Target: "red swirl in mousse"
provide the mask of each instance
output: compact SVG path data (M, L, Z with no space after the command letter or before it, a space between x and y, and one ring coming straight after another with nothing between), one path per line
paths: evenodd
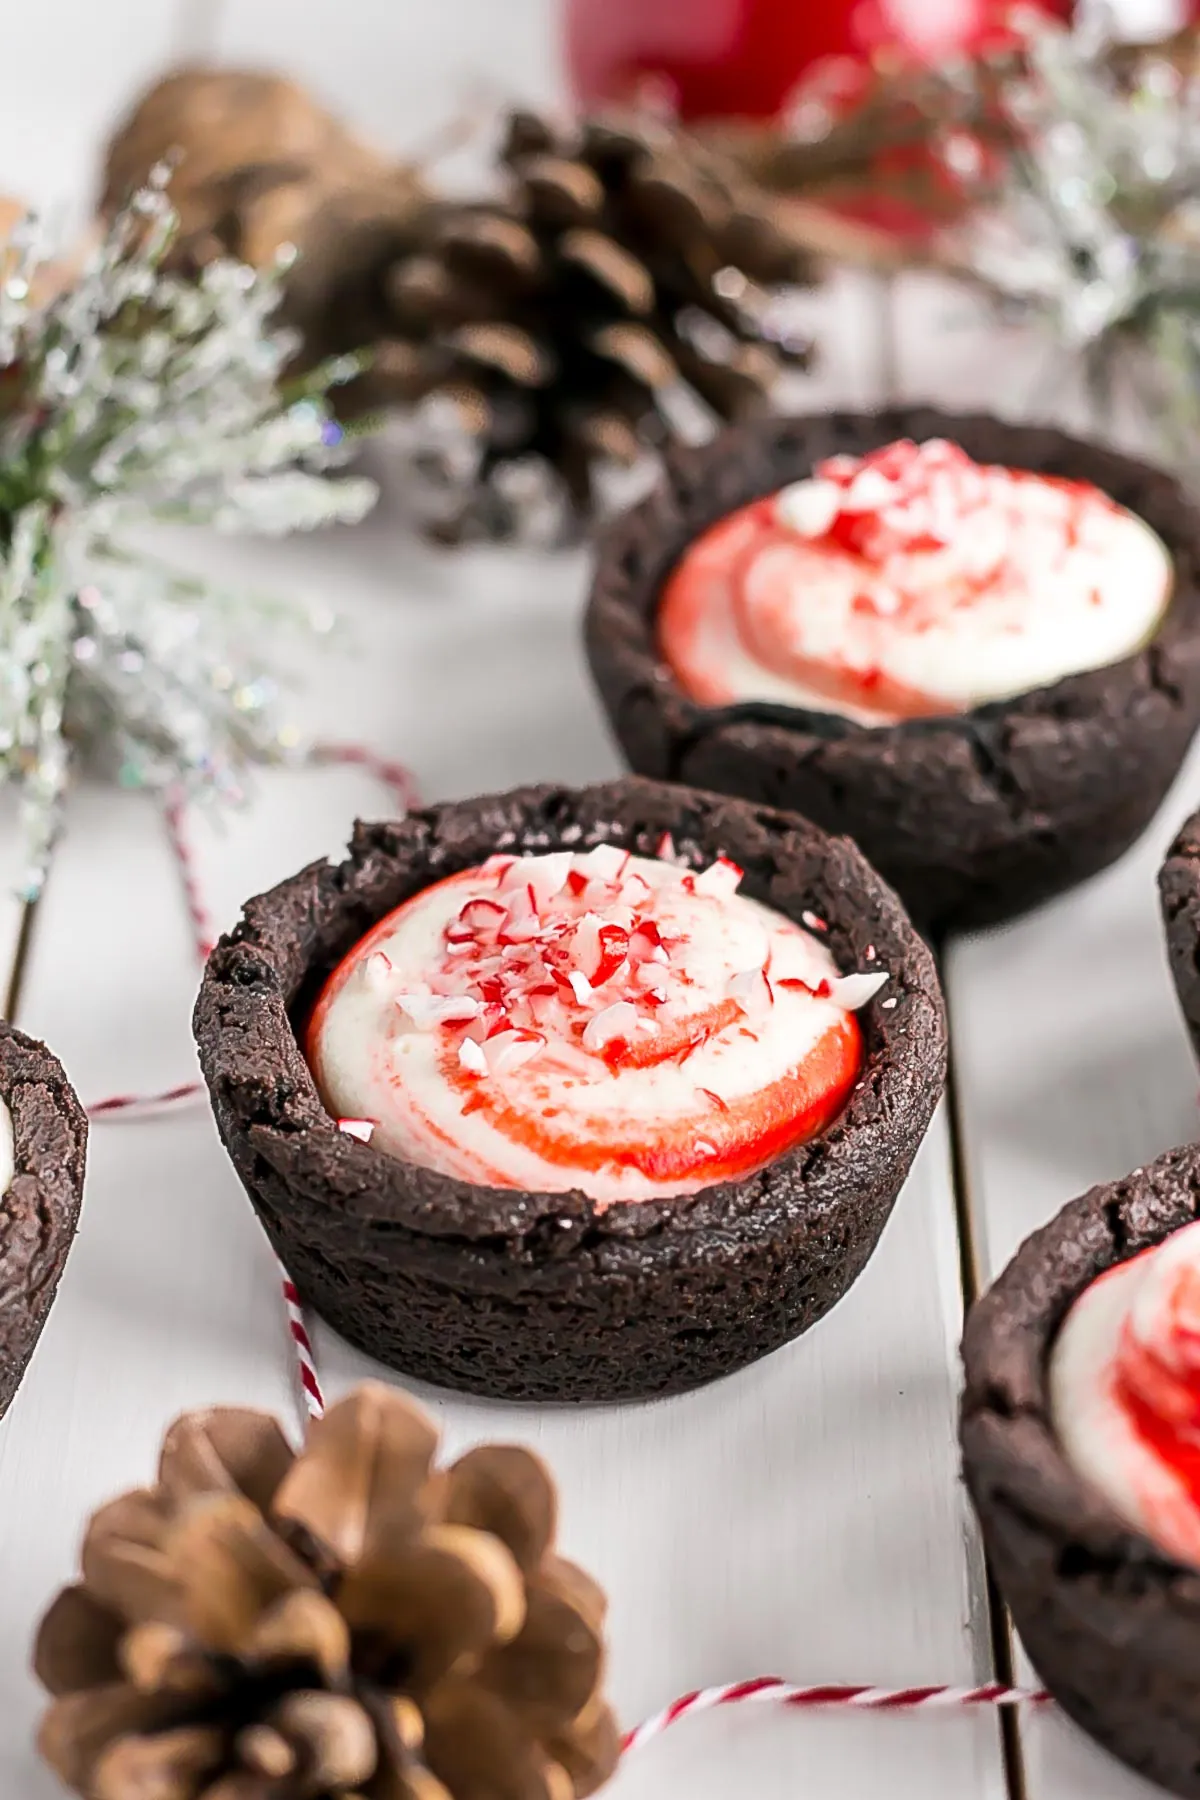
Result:
M808 930L737 892L741 871L724 857L697 874L677 864L668 838L654 859L602 845L586 852L493 858L422 891L381 921L335 970L317 1003L307 1034L307 1054L324 1101L342 1128L399 1157L475 1183L537 1191L581 1190L601 1204L687 1193L721 1180L744 1176L818 1133L841 1111L861 1069L863 1039L854 1013L888 978L880 969L841 976L811 914Z
M1200 1566L1200 1224L1192 1224L1138 1256L1107 1271L1076 1301L1053 1347L1050 1366L1051 1415L1063 1449L1078 1472L1103 1493L1123 1519L1181 1562Z
M1132 654L1151 637L1169 601L1174 571L1166 548L1146 524L1089 484L976 463L948 441L897 442L860 459L841 455L818 464L812 477L740 509L710 529L687 552L665 586L658 617L659 652L685 691L706 706L758 700L835 713L868 726L958 712L1025 692Z

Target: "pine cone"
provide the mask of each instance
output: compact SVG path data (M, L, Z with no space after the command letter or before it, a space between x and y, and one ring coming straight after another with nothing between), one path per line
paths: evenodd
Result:
M507 191L496 203L434 205L410 221L413 240L372 257L353 253L347 281L338 254L344 247L336 202L310 236L307 266L296 269L292 312L313 357L341 353L371 342L377 357L353 398L362 406L410 405L435 395L449 402L479 451L458 524L503 536L516 523L495 479L530 458L540 458L560 475L578 519L593 510L596 470L609 462L627 466L677 433L681 413L698 401L723 420L762 411L784 365L804 365L809 348L771 334L765 286L808 278L806 258L774 223L770 202L718 155L657 123L593 120L566 136L528 112L510 116L500 158Z
M599 470L632 464L676 435L762 410L784 366L804 366L809 350L773 325L766 288L808 278L807 256L777 222L774 203L721 152L654 121L593 120L566 134L526 111L509 116L500 155L503 194L496 201L458 202L431 195L417 170L381 160L296 86L273 77L195 69L167 78L141 99L112 142L107 158L104 205L110 212L166 155L178 156L169 191L181 217L178 259L193 269L223 253L262 265L289 242L300 252L288 282L284 316L303 336L305 363L367 348L372 362L365 376L339 389L338 405L347 415L396 408L408 414L414 473L430 475L443 500L439 535L504 537L523 526L524 487L542 493L548 476L566 524L582 524L594 509Z
M220 255L233 255L257 267L268 266L286 245L302 248L310 222L335 194L373 194L377 207L410 208L419 185L412 171L389 163L355 136L298 85L282 78L253 72L195 68L168 75L143 94L117 130L107 149L100 208L110 220L161 161L174 163L168 193L181 219L174 260L195 270Z
M387 1386L368 1383L331 1410L296 1456L267 1415L222 1408L184 1416L166 1434L155 1488L127 1494L96 1513L85 1538L81 1583L62 1591L41 1623L35 1669L54 1697L39 1733L41 1752L66 1783L89 1800L567 1800L593 1792L611 1775L619 1752L615 1723L600 1694L604 1600L590 1578L552 1553L557 1499L550 1477L536 1457L521 1448L485 1445L442 1471L431 1467L438 1436L427 1416Z

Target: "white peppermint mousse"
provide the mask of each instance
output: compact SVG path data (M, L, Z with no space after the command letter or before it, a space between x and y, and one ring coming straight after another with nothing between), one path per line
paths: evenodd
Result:
M736 892L742 872L724 857L697 874L678 865L668 839L654 859L602 845L582 854L500 855L424 890L379 923L331 976L309 1023L307 1054L325 1103L344 1129L389 1153L475 1183L537 1191L580 1189L602 1204L678 1194L746 1174L819 1131L841 1110L858 1074L863 1049L855 1012L887 979L880 969L842 977L821 938L822 921L806 929Z
M1053 1424L1064 1452L1075 1469L1107 1498L1122 1518L1180 1561L1200 1566L1200 1223L1176 1232L1162 1244L1106 1272L1076 1301L1053 1347L1049 1374Z
M1145 523L1089 484L975 463L953 444L933 439L921 445L901 441L863 458L837 456L818 465L813 477L735 512L704 534L685 556L666 585L658 619L659 650L686 692L705 704L765 701L835 713L868 726L967 710L1120 661L1150 640L1170 600L1174 573L1167 549Z

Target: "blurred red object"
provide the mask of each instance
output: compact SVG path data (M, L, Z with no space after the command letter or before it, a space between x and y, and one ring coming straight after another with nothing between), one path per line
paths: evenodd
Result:
M646 97L688 121L731 118L770 119L789 109L809 79L823 80L835 72L832 65L878 66L881 58L934 64L949 55L975 55L1010 38L1011 0L567 0L566 43L571 76L579 101L588 108ZM1072 0L1038 0L1038 11L1068 19ZM846 88L849 67L836 70L837 85Z

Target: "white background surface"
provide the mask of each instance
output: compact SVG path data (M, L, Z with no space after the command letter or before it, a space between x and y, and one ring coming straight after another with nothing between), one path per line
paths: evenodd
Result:
M509 1408L426 1393L454 1446L488 1436L536 1442L561 1478L566 1545L611 1591L614 1695L627 1724L692 1686L775 1672L801 1682L967 1683L992 1674L978 1547L957 1478L953 1423L962 1296L947 1120L940 1115L874 1261L846 1301L809 1338L704 1393L651 1406L598 1409ZM0 1441L0 1794L42 1800L58 1790L29 1749L39 1699L25 1665L34 1620L72 1568L84 1518L106 1496L147 1479L163 1426L184 1406L235 1400L296 1412L272 1262L203 1109L157 1121L95 1126L83 1226L45 1336ZM1183 778L1150 838L1112 872L1018 926L954 946L947 961L970 1211L985 1267L998 1268L1023 1234L1094 1179L1115 1176L1195 1131L1195 1081L1159 944L1153 877L1163 845L1200 791L1199 768ZM241 576L340 605L354 641L341 662L323 661L298 709L303 725L406 760L430 800L547 776L586 781L617 769L578 649L584 559L513 552L435 553L412 543L386 503L363 528L309 542L206 550ZM83 211L99 137L141 81L181 51L282 67L309 81L386 146L415 147L464 106L561 96L551 0L108 0L102 8L47 0L7 16L0 90L0 188ZM38 925L18 1021L56 1047L84 1098L171 1085L194 1070L188 1018L197 978L177 878L153 807L128 795L79 791ZM1006 1785L995 1718L781 1716L753 1710L685 1723L624 1768L614 1800L877 1800L1002 1800ZM247 816L196 833L203 881L220 922L231 923L243 897L344 842L353 814L384 811L384 797L364 776L332 772L267 779ZM1011 333L983 339L963 304L914 279L897 296L904 394L1019 409L1034 391L1040 359ZM826 351L807 403L869 401L877 391L871 292L848 280L810 302ZM1128 1800L1147 1791L1051 1715L1022 1728L1029 1800ZM369 1370L366 1359L318 1329L322 1376L333 1394Z

